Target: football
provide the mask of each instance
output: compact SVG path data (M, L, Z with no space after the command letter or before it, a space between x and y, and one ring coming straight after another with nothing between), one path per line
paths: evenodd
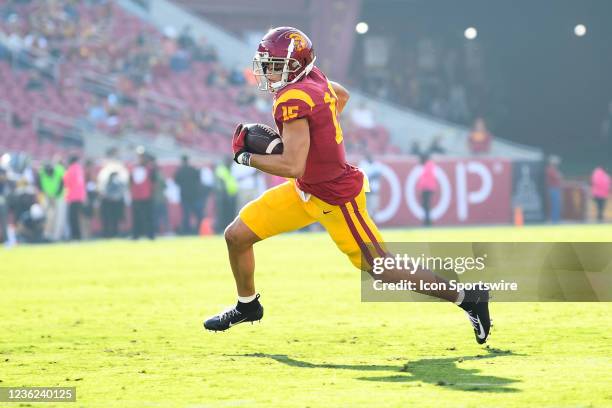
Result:
M245 137L245 144L248 152L258 154L281 154L283 151L283 143L281 137L275 130L268 126L263 124L256 123L254 124L246 124L243 126L247 128L247 133Z

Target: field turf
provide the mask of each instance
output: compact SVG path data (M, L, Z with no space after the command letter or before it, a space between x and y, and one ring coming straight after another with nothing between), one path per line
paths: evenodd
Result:
M161 239L154 242L125 240L0 249L0 386L76 386L77 403L0 403L0 406L121 407L589 407L612 406L612 303L495 303L491 305L494 327L488 347L478 346L466 317L455 305L437 303L360 303L360 276L324 233L284 235L256 245L257 282L266 314L261 323L241 325L222 334L203 331L202 320L235 301L235 291L223 241L220 237ZM612 226L577 226L508 228L502 227L385 231L388 241L612 241Z

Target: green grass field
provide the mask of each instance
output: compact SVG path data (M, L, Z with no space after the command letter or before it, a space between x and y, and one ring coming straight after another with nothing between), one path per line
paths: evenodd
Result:
M77 403L55 403L60 407L407 407L527 407L612 407L612 303L495 303L491 306L494 328L487 348L476 345L470 325L462 312L453 305L437 303L360 303L360 276L325 234L288 234L257 245L257 281L266 315L260 324L239 326L225 333L204 332L201 320L235 301L235 291L222 238L161 239L154 242L117 241L0 249L0 386L77 386ZM561 227L486 228L386 231L388 241L463 241L478 240L507 241L612 241L612 226L565 226ZM52 406L38 403L0 405L1 406Z

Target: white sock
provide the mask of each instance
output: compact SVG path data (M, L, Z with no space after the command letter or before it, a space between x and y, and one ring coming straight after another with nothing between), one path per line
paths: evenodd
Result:
M455 302L456 305L461 305L465 297L465 292L462 288L462 290L458 292L457 300Z
M253 295L245 297L238 296L238 301L242 303L249 303L254 300L255 300L256 296L256 294L253 294Z

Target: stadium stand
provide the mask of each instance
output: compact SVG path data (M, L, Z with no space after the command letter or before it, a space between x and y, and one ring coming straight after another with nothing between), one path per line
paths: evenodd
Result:
M88 135L95 131L117 138L127 137L131 133L145 134L152 142L160 135L170 136L180 145L201 151L215 154L228 151L227 135L239 121L270 123L270 98L255 91L252 81L244 71L229 69L218 60L216 49L207 44L205 39L196 39L185 29L179 31L172 27L158 28L151 23L127 12L116 3L103 1L62 1L54 2L16 1L0 2L0 144L8 150L24 151L41 158L68 150L81 149ZM350 151L366 147L375 153L386 153L396 151L389 143L389 132L380 125L370 130L352 126L347 142Z

